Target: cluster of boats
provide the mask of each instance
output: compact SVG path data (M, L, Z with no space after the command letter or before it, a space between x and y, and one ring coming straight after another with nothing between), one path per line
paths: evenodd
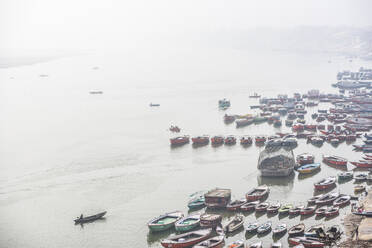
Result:
M342 233L338 225L333 225L327 229L322 225L313 226L306 230L303 222L289 228L283 223L273 226L271 221L267 221L263 223L253 222L245 225L244 215L238 213L224 225L222 223L222 216L218 214L207 213L199 214L192 214L186 217L181 211L175 211L164 214L149 221L148 226L152 232L164 231L173 228L180 234L171 236L161 241L162 246L166 248L171 247L177 247L181 248L186 247L217 247L222 248L225 244L225 235L239 232L244 229L246 233L256 233L260 235L265 235L272 232L274 236L281 236L288 232L289 237L288 242L291 245L302 245L302 247L323 247L339 239ZM266 213L271 216L278 214L282 216L305 215L303 216L315 215L321 217L331 218L339 213L339 208L350 204L351 198L350 196L333 192L312 197L308 201L308 205L295 206L291 204L282 204L278 202L265 202L270 192L269 186L261 185L247 192L244 198L235 200L231 200L231 192L227 189L216 189L206 192L197 192L191 196L188 205L190 210L200 209L205 207L223 209L227 211L241 212L254 211L261 213ZM255 243L248 245L242 239L231 243L226 247L262 247L262 242ZM273 242L271 247L282 247L281 242ZM359 211L360 215L365 212Z

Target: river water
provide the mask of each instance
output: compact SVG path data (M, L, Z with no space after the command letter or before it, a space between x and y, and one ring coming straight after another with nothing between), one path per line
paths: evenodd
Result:
M330 175L336 175L339 170L323 164L320 172L308 178L299 178L297 174L285 179L268 179L260 177L256 166L260 148L255 146L244 148L239 145L213 148L209 145L195 149L188 145L172 150L169 145L169 138L174 136L167 130L172 123L181 126L182 134L239 135L271 135L279 131L289 131L286 127L276 129L267 123L236 129L234 124L225 125L222 118L225 112L217 109L217 101L225 97L231 100L232 106L226 113L235 114L255 113L248 106L259 102L248 97L253 91L268 97L283 94L304 93L313 88L329 93L337 91L330 86L339 70L372 66L369 62L315 53L261 52L230 50L219 51L212 48L201 51L171 51L165 54L160 51L149 54L100 53L75 56L37 64L0 69L0 169L0 247L22 248L27 247L160 247L159 240L172 233L150 234L146 225L148 220L163 213L175 210L187 211L188 196L194 192L218 187L231 188L233 198L241 198L250 188L267 183L271 188L269 201L296 204L305 203L313 194L313 182ZM321 154L341 155L350 159L358 159L361 155L352 151L352 147L343 143L336 148L326 143L319 149L301 139L294 155L304 152L315 153L317 162L321 162ZM333 224L340 220L350 207L340 210L340 216L330 220L316 220L315 216L304 219L271 217L273 224L286 223L290 226L303 222L308 226L318 223ZM75 226L72 221L76 216L103 211L108 211L106 219L82 226ZM243 231L227 238L227 243L237 239L249 239L249 243L258 240L257 236L245 236ZM353 182L338 185L337 190L344 193L352 193ZM262 223L269 217L247 214L245 223L257 220ZM261 238L267 248L272 240L272 233ZM90 90L103 90L103 95L90 95ZM162 104L157 108L149 108L149 102ZM225 224L234 215L224 213ZM280 239L284 246L288 245L285 236ZM319 108L328 108L328 104L320 104ZM318 109L308 108L310 114Z

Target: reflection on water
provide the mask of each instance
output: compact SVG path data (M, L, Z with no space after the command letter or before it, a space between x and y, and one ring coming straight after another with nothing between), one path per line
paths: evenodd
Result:
M286 188L287 190L291 190L293 187L295 175L295 173L291 173L288 177L267 177L257 176L257 184L259 185L278 186L287 186Z

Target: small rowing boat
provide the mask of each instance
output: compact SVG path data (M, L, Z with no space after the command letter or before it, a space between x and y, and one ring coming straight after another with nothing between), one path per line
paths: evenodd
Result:
M167 230L168 229L172 228L178 220L179 220L184 216L182 212L178 211L174 211L174 212L167 213L158 217L154 218L153 220L149 221L148 226L150 230L154 232Z
M251 233L257 231L257 229L259 226L258 222L256 222L248 224L247 229L246 227L246 232Z
M280 224L276 226L273 230L273 234L276 235L282 234L286 232L287 230L287 225L283 223L284 224Z
M310 215L314 213L316 208L316 206L309 206L304 208L300 211L300 215Z
M259 204L255 207L256 212L265 212L269 206L270 204L268 202L264 202Z
M247 193L246 192L246 197L247 201L254 201L259 200L268 195L270 191L269 187L266 185L262 185L253 189Z
M341 157L328 155L323 155L323 162L327 164L342 166L346 166L348 161L347 160L347 159Z
M223 234L218 236L216 236L203 241L199 243L192 247L195 248L223 248L225 243Z
M172 247L173 248L182 248L189 247L198 243L204 240L208 239L212 232L212 231L211 227L207 229L203 229L182 234L173 236L171 236L168 238L161 241L161 245L166 248Z
M279 209L281 206L281 204L279 203L272 203L274 204L269 204L271 205L267 208L267 212L270 213L277 213Z
M250 211L255 209L255 208L259 203L259 201L254 201L252 202L248 202L241 206L240 209L240 210L245 211Z
M332 176L329 177L324 179L323 179L314 184L315 189L318 190L324 190L332 187L336 185L336 177Z
M297 169L297 171L301 174L309 174L314 172L320 169L320 163L315 163L311 164L307 164L302 166Z
M195 214L197 215L192 215L185 217L181 219L175 223L175 227L176 231L182 232L186 232L191 230L199 226L200 224L200 214Z
M266 233L270 231L272 226L272 222L270 221L268 221L258 227L257 229L257 233L260 234Z
M244 198L236 200L235 200L227 204L226 209L230 211L235 211L240 209L242 205L243 206L246 202L247 204L247 200Z
M74 220L75 224L81 224L89 222L92 222L99 219L103 218L103 217L107 212L105 211L94 215L93 215L85 217L82 216L84 215L82 215Z
M289 236L299 236L304 234L305 228L305 224L301 223L299 224L298 224L290 228L288 231Z
M244 221L244 217L241 215L237 215L226 225L224 229L226 233L231 233L237 230L242 227L243 227Z

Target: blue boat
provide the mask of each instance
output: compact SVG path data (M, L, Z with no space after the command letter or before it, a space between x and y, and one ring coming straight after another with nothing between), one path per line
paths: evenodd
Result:
M306 174L311 173L319 169L320 169L321 164L319 163L312 163L314 164L310 164L304 165L298 168L297 171L301 174Z
M364 137L368 140L372 140L372 133L367 134L366 132L364 135Z

